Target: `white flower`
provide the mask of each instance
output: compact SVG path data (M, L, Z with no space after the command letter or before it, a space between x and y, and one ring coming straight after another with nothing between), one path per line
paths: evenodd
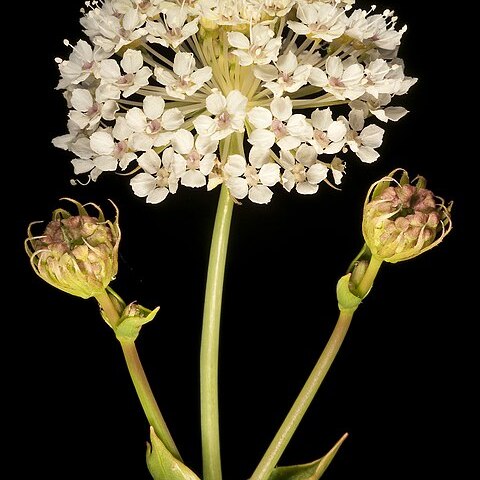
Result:
M390 72L399 67L396 65L390 66L384 59L376 59L369 63L364 70L365 76L365 92L377 98L381 94L389 94L394 93L397 87L397 82L395 78L389 77Z
M118 138L114 129L101 129L91 134L89 138L85 137L80 137L71 146L71 150L79 157L72 160L74 171L77 175L88 173L91 180L95 181L102 172L111 171L116 171L119 165L124 170L131 161L138 157L130 148L125 140Z
M174 5L167 9L165 14L164 21L160 20L156 21L148 20L146 24L146 29L148 32L147 41L159 44L165 47L171 47L175 49L180 45L188 38L193 35L198 31L198 19L194 19L187 23L188 14L187 10L179 6Z
M351 128L346 135L346 143L353 152L359 157L362 162L371 163L375 161L380 155L374 150L382 145L384 130L376 125L372 124L364 128L364 116L362 110L352 110L349 115L348 123L345 118L346 127L348 124Z
M68 107L67 133L53 138L54 145L72 153L74 173L94 182L105 171L130 171L133 191L151 203L157 203L176 191L179 185L210 190L224 182L235 199L247 198L256 203L269 203L273 194L272 187L280 182L286 190L309 194L316 192L324 179L333 188L341 183L346 166L336 155L353 151L364 163L377 160L384 131L376 125L365 125L367 117L393 123L405 115L408 111L395 103L396 97L405 94L417 79L405 76L403 61L397 56L404 28L396 29L397 18L390 9L374 15L375 5L368 10L352 9L355 0L87 0L80 21L87 38L74 45L65 40L69 55L66 60L57 59L60 78L57 87L63 94Z
M167 145L170 141L173 132L182 126L184 118L179 109L173 108L165 111L165 101L159 96L146 96L143 101L143 109L136 107L131 108L125 115L126 125L131 131L131 143L136 150L145 151L155 147L159 147Z
M236 49L231 52L239 58L239 62L241 66L247 66L253 64L265 65L277 60L281 43L281 37L275 37L275 32L266 25L257 24L252 27L250 31L250 38L239 32L227 32L228 43Z
M404 107L396 106L387 106L391 101L392 97L388 94L379 94L377 98L365 93L360 99L355 100L349 104L352 110L361 110L365 118L370 114L374 115L375 117L384 122L393 121L397 121L407 114L409 112Z
M123 47L144 36L146 32L143 26L147 17L144 13L130 5L126 5L127 8L119 9L115 8L120 2L109 2L105 1L100 8L95 8L87 13L80 21L85 30L86 35L90 37L93 43L107 52L117 52Z
M144 171L131 179L130 184L135 194L140 197L146 197L146 202L154 204L160 203L166 198L169 193L176 193L178 186L178 178L173 171L173 163L175 159L179 154L175 153L172 146L163 151L161 160L157 153L153 150L148 150L138 158L138 163Z
M56 89L66 89L71 85L77 85L87 79L92 75L96 76L101 61L107 58L110 54L99 47L93 47L84 40L80 40L76 45L71 48L74 49L67 60L57 59L59 69L61 77Z
M347 132L347 128L342 121L333 121L332 114L330 107L322 110L316 109L311 116L311 122L314 129L312 139L309 143L313 146L318 154L334 154L339 152L345 144L345 136Z
M265 204L271 200L273 193L269 187L274 185L280 181L280 167L274 163L270 163L264 164L258 171L253 165L248 165L244 157L237 154L229 156L223 169L226 177L225 183L229 190L232 196L238 199L243 199L248 195L249 199L255 203Z
M364 67L351 57L343 62L338 56L330 56L326 61L325 67L326 73L318 67L313 67L310 75L309 82L313 85L321 87L326 91L334 95L337 99L344 100L346 99L353 100L359 97L365 92L364 79Z
M208 137L203 137L198 135L196 139L190 132L184 129L179 129L173 135L171 141L174 151L179 154L174 157L173 169L177 177L179 177L182 185L195 188L207 185L206 178L211 172L214 166L216 158L215 152L218 146L218 142L213 141Z
M188 96L192 95L211 79L212 75L212 71L211 67L207 66L199 69L195 69L195 61L193 53L179 52L175 55L173 67L173 73L162 67L156 67L154 71L155 77L159 83L166 86L166 91L168 95L174 98L184 99Z
M214 118L203 115L197 116L193 122L198 135L210 137L214 142L222 139L234 132L244 132L244 122L246 114L247 98L237 90L232 90L226 97L219 93L213 93L206 98L206 106L208 111L215 116Z
M254 70L254 75L265 82L263 86L273 92L276 97L282 96L286 92L294 92L307 83L313 65L305 64L299 65L295 54L290 51L283 55L279 56L276 66L272 65L268 65L256 66Z
M328 167L317 159L317 153L313 147L303 143L296 151L295 156L289 151L281 151L279 161L284 170L281 180L282 184L287 191L291 191L295 187L296 191L301 194L313 194L317 192L319 187L319 183L327 177L328 171Z
M94 129L99 123L102 118L105 120L114 120L116 112L120 109L117 102L113 100L108 100L103 103L96 102L92 96L89 90L78 88L73 90L70 101L73 108L69 114L69 118L81 128Z
M140 51L131 49L127 49L124 53L119 65L116 60L112 59L103 60L100 64L99 73L101 80L101 85L97 88L96 97L98 101L105 101L111 99L119 99L121 94L126 98L135 93L142 87L148 85L148 80L152 73L151 69L143 65L143 57ZM121 72L120 65L121 67L125 73Z
M263 107L255 107L249 111L248 116L249 122L256 127L250 134L248 139L249 143L259 148L266 150L270 149L275 143L283 150L289 150L297 148L303 141L307 141L311 139L313 135L313 129L311 125L303 114L293 114L292 102L290 97L278 97L273 99L270 105L270 110Z
M286 24L297 34L302 35L306 35L310 38L331 42L342 35L345 30L346 17L342 10L333 5L321 2L313 3L300 2L298 5L296 14L300 22L289 20Z

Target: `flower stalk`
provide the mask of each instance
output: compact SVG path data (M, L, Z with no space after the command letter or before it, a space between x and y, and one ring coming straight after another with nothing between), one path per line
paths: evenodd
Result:
M345 338L353 317L353 312L349 311L344 311L339 314L338 320L329 340L324 349L311 373L290 410L256 469L249 480L268 480L276 465L301 421L330 368Z
M220 480L222 476L221 469L218 393L218 358L221 308L225 267L230 227L233 209L233 200L227 188L222 184L212 238L206 286L200 361L201 416L202 448L204 480Z
M180 454L171 435L159 408L142 365L134 340L126 338L119 338L119 340L129 373L148 422L153 427L156 434L174 457L181 461ZM122 319L116 303L112 301L112 297L106 291L95 297L99 304L107 321L115 329L119 325Z

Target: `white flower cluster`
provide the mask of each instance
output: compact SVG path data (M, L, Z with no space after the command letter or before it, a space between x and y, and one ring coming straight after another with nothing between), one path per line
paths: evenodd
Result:
M417 79L405 76L403 64L397 53L405 27L396 30L397 19L391 10L376 14L374 5L369 11L353 8L353 0L104 0L87 2L80 22L88 39L71 46L72 52L67 60L57 59L60 75L58 89L63 90L69 109L68 133L52 140L56 146L72 152L74 173L94 181L105 171L131 173L130 183L134 193L150 203L159 203L180 186L213 188L224 183L236 200L247 198L263 205L271 200L274 185L303 194L314 194L322 181L339 185L345 172L345 162L339 157L351 150L362 162L371 163L377 159L384 132L374 121L385 122L397 120L407 113L403 107L389 105L395 95L404 95Z

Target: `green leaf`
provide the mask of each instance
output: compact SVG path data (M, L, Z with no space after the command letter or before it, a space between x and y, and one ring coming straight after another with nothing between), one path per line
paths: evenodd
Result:
M335 456L343 442L347 438L348 434L346 432L326 455L318 460L307 464L298 465L294 466L280 467L275 468L268 480L316 480L320 479Z
M150 434L151 444L147 444L147 451L146 460L149 471L154 480L199 480L199 478L186 466L174 457L167 449L161 440L156 435L152 427L150 427Z

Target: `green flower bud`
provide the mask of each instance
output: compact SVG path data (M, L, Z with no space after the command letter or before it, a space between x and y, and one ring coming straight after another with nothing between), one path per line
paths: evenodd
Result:
M63 209L58 209L53 212L52 219L41 236L32 236L32 226L42 222L32 222L28 228L28 237L25 242L25 248L34 271L44 280L55 287L70 294L86 299L101 294L117 274L118 266L118 250L120 238L120 231L118 223L118 210L115 206L117 215L114 222L106 221L102 211L98 206L91 204L82 205L75 200L65 199L72 202L77 208L79 214L73 215ZM87 205L93 207L96 211L96 216L91 216L86 209Z
M365 241L373 255L387 262L394 263L412 258L432 248L440 243L451 230L452 226L451 217L451 203L447 206L444 201L425 188L426 182L423 177L417 177L411 184L406 171L397 169L371 186L365 201L362 228ZM394 177L401 172L401 178L398 180Z

